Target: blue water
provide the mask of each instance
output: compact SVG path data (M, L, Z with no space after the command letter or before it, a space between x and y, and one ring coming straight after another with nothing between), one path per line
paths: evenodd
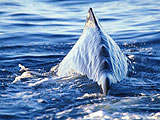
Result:
M9 1L5 0L1 0L0 3L0 119L18 120L29 119L45 120L50 119L115 119L160 119L160 1L156 0L148 0L144 1L134 0L114 0L110 1L100 0L96 2L91 0L86 1L82 0L78 1L70 0L13 0ZM132 64L134 68L122 82L113 85L109 96L102 96L98 86L95 82L86 78L67 78L66 80L56 79L52 79L50 75L44 75L53 66L60 62L73 46L81 34L84 26L87 13L89 7L93 7L94 10L102 25L105 30L116 42L125 54L132 56ZM39 74L33 77L28 78L24 78L15 83L13 83L16 77L21 76L23 72L20 71L19 64L20 64ZM33 84L39 81L45 81L39 84Z

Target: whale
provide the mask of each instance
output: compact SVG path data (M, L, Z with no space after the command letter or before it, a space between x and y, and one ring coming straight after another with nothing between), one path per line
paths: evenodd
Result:
M85 25L82 33L78 40L69 52L62 60L59 64L52 68L51 71L54 71L55 75L61 77L70 76L68 75L78 74L86 76L90 79L95 80L100 87L104 95L107 95L113 83L116 83L122 80L126 77L128 71L128 67L127 58L121 50L120 48L110 36L110 35L105 32L101 25L92 8L89 8L87 16Z

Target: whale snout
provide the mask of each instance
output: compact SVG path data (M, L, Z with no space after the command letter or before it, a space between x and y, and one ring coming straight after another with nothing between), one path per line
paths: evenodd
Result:
M107 73L104 74L102 75L100 81L100 85L104 95L107 95L109 90L110 90L111 86L112 77L110 73L105 74Z
M103 81L103 83L101 85L102 90L104 95L107 95L110 88L111 87L109 78L105 78Z

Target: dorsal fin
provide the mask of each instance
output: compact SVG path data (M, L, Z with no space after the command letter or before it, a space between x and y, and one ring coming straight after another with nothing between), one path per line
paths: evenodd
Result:
M89 8L87 17L85 27L94 27L98 26L98 22L96 18L92 9L93 8Z

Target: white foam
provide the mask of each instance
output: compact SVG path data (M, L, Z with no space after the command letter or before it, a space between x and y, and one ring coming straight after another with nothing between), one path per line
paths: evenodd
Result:
M49 81L49 78L45 78L43 79L42 79L34 83L29 83L29 85L27 86L31 87L36 86L44 82Z
M21 75L16 76L16 77L12 83L15 83L22 80L23 79L34 78L38 78L40 76L47 76L48 74L49 73L44 73L42 74L38 72L34 71L32 71L28 68L27 68L24 66L20 64L19 63L20 70L19 70L21 74Z
M20 69L21 67L20 72L24 71L28 71L29 69L24 66L20 64L19 65Z
M21 74L21 75L16 77L14 81L11 83L15 83L21 80L21 79L28 78L33 78L34 76L31 71L27 71Z
M160 120L160 112L148 114L142 115L137 113L121 112L115 112L112 114L106 112L101 110L98 111L90 113L89 114L84 116L82 119L93 119L91 120L99 119L103 120L107 119L120 120L138 120L142 119L151 120ZM80 117L79 119L81 119Z

